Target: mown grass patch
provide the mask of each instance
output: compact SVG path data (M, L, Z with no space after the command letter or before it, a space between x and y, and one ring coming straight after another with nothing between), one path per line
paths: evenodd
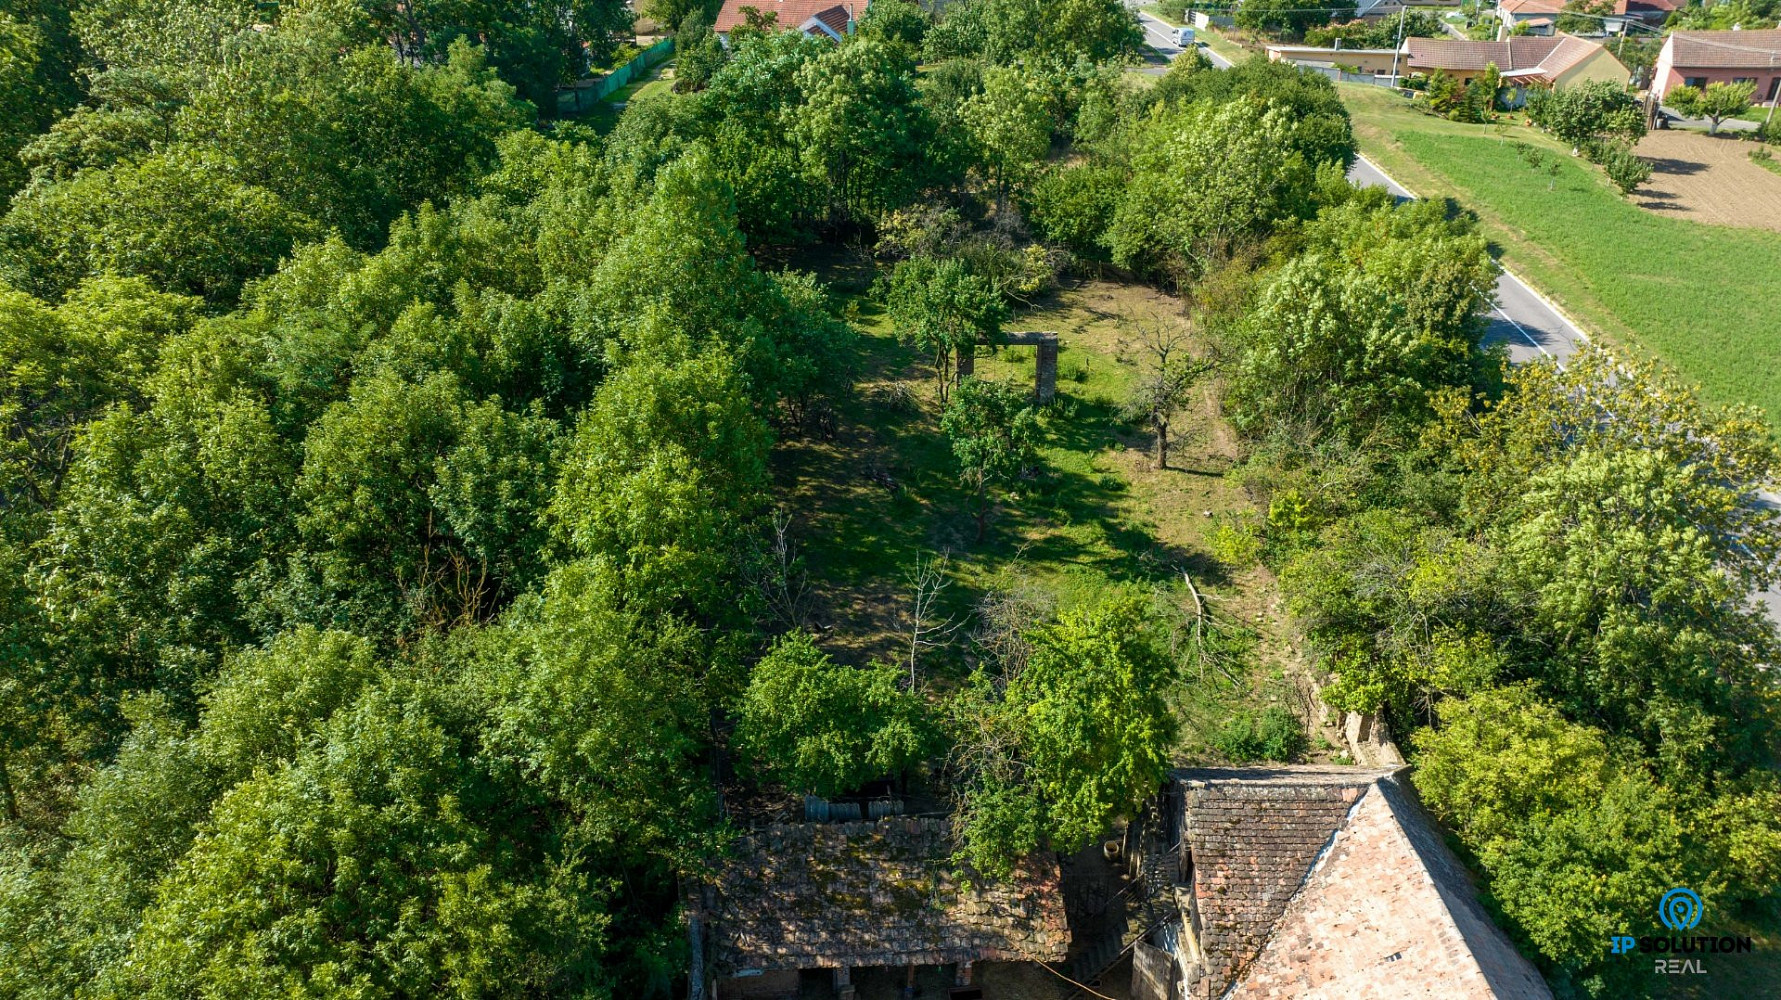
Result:
M1646 212L1616 192L1595 167L1525 126L1465 126L1417 113L1401 98L1380 88L1342 86L1364 152L1423 196L1446 197L1477 213L1505 259L1595 332L1622 346L1653 353L1700 385L1709 400L1760 404L1776 422L1781 415L1781 300L1751 285L1752 275L1781 274L1781 234L1686 221ZM1530 163L1521 146L1538 150L1538 164Z

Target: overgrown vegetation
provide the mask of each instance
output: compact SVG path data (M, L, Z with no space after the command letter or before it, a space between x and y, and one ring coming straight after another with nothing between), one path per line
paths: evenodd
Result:
M81 7L65 55L94 71L26 145L34 169L0 229L0 994L11 996L649 996L675 993L688 965L679 906L731 836L728 808L854 793L886 778L951 804L958 864L995 879L1030 851L1077 851L1137 811L1177 755L1292 761L1313 751L1298 717L1258 689L1303 680L1267 618L1259 589L1275 578L1330 702L1412 729L1424 796L1464 845L1516 939L1572 994L1624 992L1591 939L1651 930L1655 885L1682 876L1725 913L1767 892L1781 866L1772 626L1749 596L1774 580L1781 536L1753 498L1777 460L1759 414L1714 409L1664 371L1588 354L1570 368L1513 371L1479 343L1492 266L1477 221L1434 201L1404 204L1345 182L1355 134L1329 81L1261 58L1224 73L1185 58L1151 86L1121 72L1139 37L1129 11L1110 0L963 0L941 17L887 0L839 45L755 19L714 48L697 5L658 1L647 13L684 29L695 70L684 92L637 99L604 139L573 125L540 132L526 90L560 40L510 11L299 7L256 27L238 10L172 1ZM1006 328L1072 318L1056 401L1039 407ZM1112 300L1157 311L1109 314L1072 282L1108 262L1182 297L1122 287ZM848 596L895 593L889 629L849 622ZM41 60L6 84L41 88ZM1573 892L1608 871L1613 892Z

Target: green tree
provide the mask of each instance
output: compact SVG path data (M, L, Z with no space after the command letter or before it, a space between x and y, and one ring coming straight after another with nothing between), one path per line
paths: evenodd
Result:
M1246 0L1235 16L1237 26L1246 30L1267 32L1276 36L1302 37L1309 29L1335 21L1345 21L1354 18L1355 8L1352 2L1333 7L1312 9L1294 0Z
M217 160L188 154L168 154L105 170L84 171L72 181L27 193L0 222L0 277L19 289L49 300L57 300L83 279L108 272L143 277L161 291L200 296L219 306L234 302L246 280L270 272L297 242L320 235L315 223L263 188L236 183Z
M1781 858L1774 814L1757 822L1748 839L1731 835L1725 820L1774 800L1774 787L1728 792L1717 800L1695 789L1677 792L1652 780L1638 756L1597 729L1568 721L1525 686L1513 686L1442 704L1441 728L1417 732L1415 784L1432 812L1456 831L1485 874L1487 887L1514 935L1568 979L1604 976L1610 989L1635 989L1626 964L1603 961L1605 935L1664 933L1655 920L1657 901L1668 888L1684 883L1703 895L1710 913L1758 892Z
M846 793L875 778L899 776L922 758L932 741L921 693L901 689L901 671L888 663L859 668L834 663L805 632L795 632L780 639L755 666L737 712L736 748L757 774L792 791L827 797Z
M1630 148L1622 144L1613 144L1597 154L1597 158L1611 181L1625 194L1630 194L1651 177L1654 169L1651 162L1634 154Z
M1123 172L1112 166L1090 163L1045 170L1024 194L1023 203L1028 219L1043 238L1063 245L1080 258L1105 261L1107 254L1105 239L1123 192L1125 178Z
M1108 234L1114 262L1122 267L1170 275L1180 282L1200 275L1210 262L1260 234L1275 221L1311 212L1312 164L1294 148L1295 134L1307 121L1255 98L1239 97L1223 104L1165 105L1155 110L1134 138L1132 176Z
M1710 134L1715 134L1724 120L1738 116L1750 108L1755 85L1751 82L1731 83L1721 81L1708 84L1704 89L1686 86L1671 89L1664 94L1664 103L1686 117L1708 120Z
M944 406L952 384L964 376L954 365L980 344L997 344L1007 310L990 282L969 272L963 260L914 257L898 264L882 290L893 327L900 337L932 353L939 397Z
M1570 34L1593 35L1604 34L1607 29L1605 18L1614 14L1614 6L1611 0L1566 0L1557 17L1554 27L1556 31Z
M954 454L960 466L960 478L975 497L977 537L980 542L986 531L991 485L1013 481L1037 462L1035 439L1037 418L1025 393L1010 386L975 378L962 379L943 413L942 428L951 440Z
M1177 730L1168 695L1177 675L1175 665L1154 640L1145 601L1121 597L1063 613L1055 623L1036 626L1026 638L1031 648L1025 664L998 694L981 672L954 706L954 718L963 731L956 757L971 774L962 805L960 854L981 872L1003 875L1021 858L1039 847L1069 853L1097 838L1120 816L1129 816L1154 793L1166 767Z
M1050 144L1051 124L1043 82L1030 73L1016 68L991 67L984 70L982 90L964 102L958 112L977 145L982 163L995 188L998 211L1005 208L1011 187L1023 181L1044 157Z
M923 149L933 128L919 101L913 62L903 45L868 36L852 39L800 68L796 82L804 96L803 106L788 125L810 181L824 186L829 194L831 215L836 221L874 216L901 205L920 188Z
M1638 740L1668 774L1694 775L1717 769L1735 771L1763 759L1775 731L1774 679L1752 666L1772 655L1776 634L1750 596L1775 580L1781 534L1770 514L1747 502L1769 479L1777 457L1758 417L1744 408L1709 408L1693 391L1653 364L1621 362L1593 349L1574 356L1564 370L1537 366L1516 370L1506 399L1477 425L1481 438L1458 443L1471 474L1466 484L1466 516L1502 549L1515 597L1529 610L1523 667L1566 712Z
M746 525L762 503L766 480L767 428L752 408L740 376L724 354L713 352L676 365L644 362L628 366L603 385L579 423L549 513L559 536L578 555L606 560L626 573L629 599L644 607L686 607L714 615L730 603L725 579Z
M858 30L864 34L871 34L908 46L912 54L918 54L932 21L928 12L920 5L912 0L884 0L868 5L859 21Z
M1478 347L1483 329L1478 317L1494 283L1494 266L1485 241L1463 220L1448 221L1439 205L1391 205L1373 196L1325 212L1313 226L1305 252L1279 269L1262 289L1243 333L1227 405L1238 428L1259 436L1276 426L1297 426L1317 435L1331 430L1357 440L1389 428L1408 435L1434 414L1434 402L1442 390L1487 385L1490 366Z
M1646 133L1644 113L1638 103L1624 88L1609 81L1591 81L1561 88L1535 90L1529 104L1529 114L1536 124L1576 149L1582 149L1598 141L1613 140L1635 142Z
M678 93L687 93L704 89L727 60L729 53L715 33L701 11L693 11L679 24L675 37L676 60L674 90Z

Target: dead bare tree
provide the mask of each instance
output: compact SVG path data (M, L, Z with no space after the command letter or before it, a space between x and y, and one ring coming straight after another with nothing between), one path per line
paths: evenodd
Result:
M1211 603L1218 598L1201 592L1187 572L1181 575L1188 591L1189 603L1185 605L1159 592L1158 605L1171 612L1171 650L1178 662L1194 667L1202 681L1210 669L1234 684L1239 678L1239 663L1253 647L1253 633L1237 622L1218 612Z
M1006 589L990 592L977 605L977 625L972 637L978 646L999 665L1002 678L1008 680L1019 674L1025 667L1032 646L1028 637L1031 627L1055 614L1055 598L1044 590L1022 581Z
M791 530L792 518L786 511L776 509L772 514L747 574L760 597L770 620L788 629L803 628L808 622L811 591L807 574Z
M1140 372L1123 407L1123 413L1128 419L1144 421L1150 428L1155 439L1154 469L1167 469L1170 434L1177 417L1192 403L1194 389L1201 377L1211 370L1211 362L1193 357L1187 330L1179 321L1154 319L1146 322L1134 322L1135 338L1123 346L1136 353Z
M918 683L918 667L920 658L925 650L944 644L964 624L949 616L941 617L940 603L943 593L952 584L948 574L949 558L946 552L928 556L918 553L908 578L912 599L907 613L908 633L907 659L909 671L909 682L912 688Z

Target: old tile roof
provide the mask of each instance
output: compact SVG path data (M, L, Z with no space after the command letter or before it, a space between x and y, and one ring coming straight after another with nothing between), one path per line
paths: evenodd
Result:
M1193 896L1206 963L1203 978L1190 984L1189 994L1241 998L1371 998L1450 997L1462 1000L1551 1000L1545 984L1483 912L1468 878L1397 775L1400 770L1326 766L1187 770L1175 774L1183 816L1183 841L1191 855Z
M747 22L742 8L751 7L763 14L776 14L776 23L781 31L796 30L811 18L825 14L838 6L844 11L848 10L847 3L837 4L835 0L725 0L712 26L715 32L723 34ZM866 3L861 0L857 5L859 11L863 13Z
M1192 884L1201 920L1201 943L1207 954L1212 996L1220 995L1264 945L1287 904L1368 783L1378 772L1330 771L1326 769L1278 768L1185 771L1178 774L1184 808L1183 835L1192 857Z
M1781 66L1781 28L1756 30L1690 31L1674 31L1666 44L1672 46L1672 66L1679 70L1685 68L1722 69L1757 69Z
M1005 884L977 878L967 887L953 865L949 821L930 818L891 818L875 822L778 824L744 835L706 894L714 965L721 975L745 969L773 970L851 966L935 965L967 960L1060 961L1066 956L1069 940L1056 860L1048 855L1024 861Z

